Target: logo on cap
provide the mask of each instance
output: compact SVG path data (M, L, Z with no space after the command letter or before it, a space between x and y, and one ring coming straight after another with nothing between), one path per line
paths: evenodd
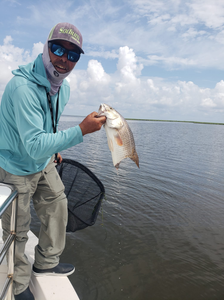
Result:
M59 33L61 33L71 35L72 38L79 44L80 44L80 36L71 29L66 29L62 27L62 28L59 29Z

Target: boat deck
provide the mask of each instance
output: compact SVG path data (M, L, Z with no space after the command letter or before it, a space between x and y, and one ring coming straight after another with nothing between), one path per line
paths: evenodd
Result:
M67 276L62 277L58 276L44 276L36 277L32 275L30 284L30 288L34 295L36 300L60 300L64 299L69 300L80 300L76 292ZM32 266L34 262L34 248L38 242L37 238L30 230L28 234L29 238L27 243L25 252ZM7 264L5 258L3 262L0 266L0 291L2 290L5 280L7 276ZM2 236L2 228L0 225L0 249L3 245ZM0 189L0 203L2 200L3 196ZM14 300L14 297L11 299ZM1 221L0 224L1 226Z

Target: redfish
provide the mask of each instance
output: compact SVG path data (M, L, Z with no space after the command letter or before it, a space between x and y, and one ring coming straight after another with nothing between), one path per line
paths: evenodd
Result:
M136 151L134 137L132 132L128 124L124 118L113 108L106 104L101 104L98 113L99 116L106 116L106 122L104 125L107 137L108 145L112 155L112 160L114 165L118 170L120 162L124 159L128 157L134 161L139 168L139 159L138 155Z

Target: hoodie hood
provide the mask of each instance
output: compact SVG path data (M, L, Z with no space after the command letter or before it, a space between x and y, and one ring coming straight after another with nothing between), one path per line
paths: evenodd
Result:
M47 92L49 92L51 88L51 85L47 78L46 72L45 69L42 58L42 54L39 54L35 61L28 64L19 66L19 69L12 71L13 76L14 75L23 77L32 82L38 85L43 86L46 88Z

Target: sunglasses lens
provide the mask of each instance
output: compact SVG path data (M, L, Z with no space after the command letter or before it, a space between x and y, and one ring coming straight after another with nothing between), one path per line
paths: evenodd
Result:
M64 55L65 51L65 49L59 45L53 44L52 44L51 48L51 52L56 55L61 57L62 56Z
M76 52L70 51L68 53L68 60L72 61L73 62L77 62L79 60L80 56L80 54Z
M80 57L80 53L79 53L72 51L67 50L63 47L59 45L52 43L51 45L50 43L51 52L56 55L61 57L62 56L66 53L67 53L67 57L69 61L76 62L78 61Z

